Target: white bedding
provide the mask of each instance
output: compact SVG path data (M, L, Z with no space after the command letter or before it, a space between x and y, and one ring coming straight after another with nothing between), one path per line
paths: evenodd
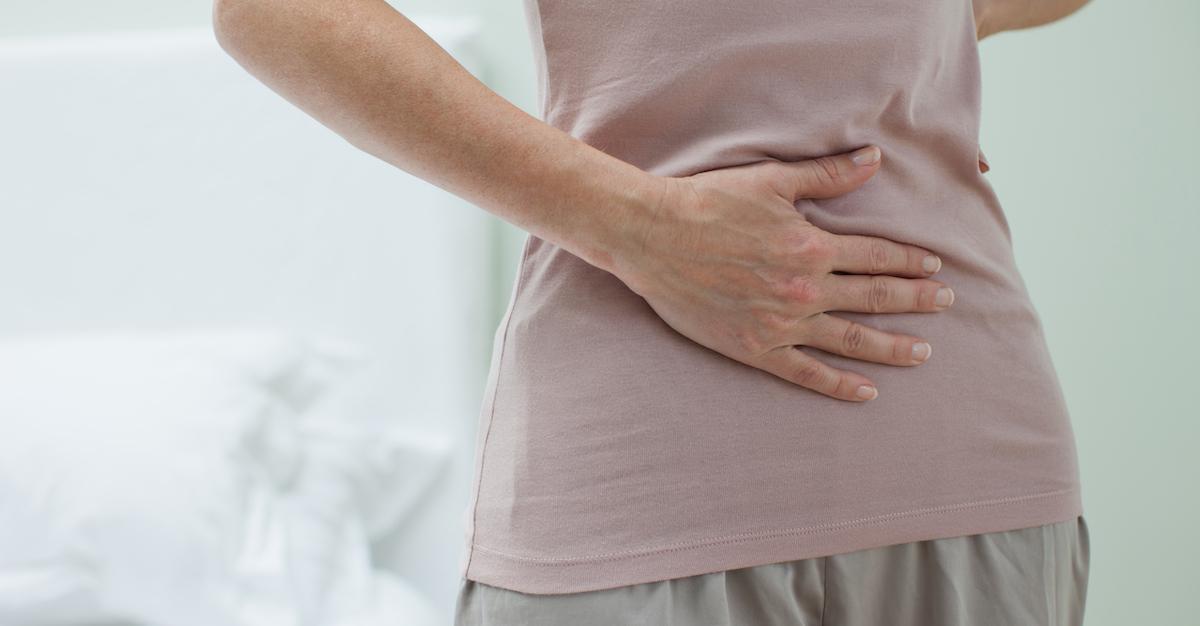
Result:
M355 148L254 79L218 48L209 28L0 39L0 334L121 326L129 328L262 324L310 335L335 335L370 349L370 360L339 385L346 401L335 408L324 403L325 415L372 421L382 431L405 425L393 468L407 478L377 502L411 512L401 529L374 545L376 559L433 599L445 622L456 592L455 554L462 552L473 440L496 315L492 271L492 215ZM486 64L478 52L479 20L409 15L476 75L485 76ZM417 438L415 432L447 433L457 444L449 463L437 437ZM440 462L437 491L427 480Z
M400 579L372 568L368 541L391 529L444 460L449 442L392 431L381 434L327 412L324 402L364 359L362 350L335 339L306 337L267 329L199 329L176 331L120 331L30 335L0 341L0 625L131 623L195 626L434 624L434 613L427 600Z

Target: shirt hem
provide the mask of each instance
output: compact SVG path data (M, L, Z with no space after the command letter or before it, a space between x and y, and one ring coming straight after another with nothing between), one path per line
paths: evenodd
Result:
M740 534L651 549L574 557L540 557L515 555L477 544L471 546L472 559L462 576L473 581L530 594L555 594L584 592L781 562L832 555L894 544L1010 530L1067 521L1083 514L1080 490L1077 486L1061 490L899 512L816 526Z

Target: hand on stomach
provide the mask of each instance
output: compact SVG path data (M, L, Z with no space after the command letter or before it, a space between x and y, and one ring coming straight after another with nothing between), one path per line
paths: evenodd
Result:
M879 147L869 146L855 152L796 162L767 161L712 170L684 177L659 177L661 200L652 210L637 215L631 230L638 234L614 253L615 275L641 296L668 325L690 339L738 361L831 397L853 401L871 400L878 395L872 380L854 372L835 368L796 348L804 345L851 358L899 366L916 366L930 358L931 346L921 337L886 332L829 314L832 310L877 313L942 311L953 303L953 291L930 276L940 269L941 261L927 249L879 237L835 234L816 227L795 210L800 198L829 198L849 193L870 179L881 166Z

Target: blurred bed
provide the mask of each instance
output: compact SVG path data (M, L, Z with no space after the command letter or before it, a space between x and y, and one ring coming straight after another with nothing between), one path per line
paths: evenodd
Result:
M264 87L227 58L206 30L0 41L0 376L0 624L417 625L447 623L453 599L476 419L493 329L490 265L493 218L470 204L357 150ZM478 76L474 20L415 17L416 22Z

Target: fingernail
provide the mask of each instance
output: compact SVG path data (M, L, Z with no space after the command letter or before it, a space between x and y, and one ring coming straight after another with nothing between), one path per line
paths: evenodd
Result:
M954 293L949 287L941 287L937 292L935 299L935 303L939 306L949 306L954 300Z
M873 386L863 385L857 388L856 395L857 397L868 400L875 398L878 394L877 390Z
M941 268L942 264L940 258L935 255L928 255L923 259L922 264L923 269L928 273L935 273Z
M912 351L912 359L919 361L924 361L931 355L931 348L930 344L923 342L913 344Z
M880 155L880 151L878 147L874 146L870 146L858 150L851 154L852 161L858 166L864 166L871 165L879 161Z

